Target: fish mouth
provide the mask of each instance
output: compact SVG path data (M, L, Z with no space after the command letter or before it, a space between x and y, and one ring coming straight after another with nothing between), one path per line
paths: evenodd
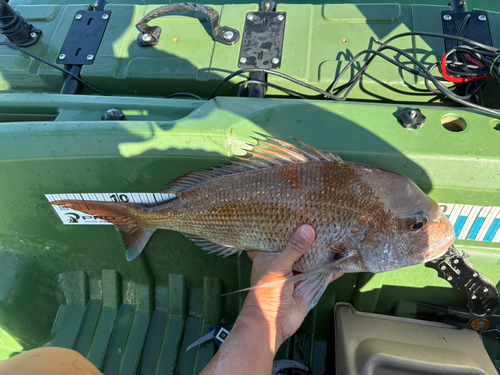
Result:
M431 248L427 250L424 252L424 256L425 262L427 262L433 260L442 256L448 249L453 243L455 239L455 237L454 233L452 233L441 241L439 242Z

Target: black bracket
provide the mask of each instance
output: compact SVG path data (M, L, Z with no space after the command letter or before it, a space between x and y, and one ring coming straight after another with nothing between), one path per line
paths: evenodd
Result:
M78 65L89 65L93 64L96 55L110 17L111 17L111 11L79 11L76 15L57 60L57 64Z
M261 12L251 12L247 13L243 34L238 66L241 68L253 68L276 69L280 68L281 64L285 25L286 21L286 12L278 12L265 11Z
M458 11L444 11L441 13L441 17L443 28L443 33L456 36L458 33L465 19L465 30L462 36L469 39L491 46L492 42L490 33L488 20L486 12L482 11L475 11L469 12L460 10ZM445 48L446 52L454 48L454 46L459 42L449 39L445 39Z
M464 252L462 256L456 248L452 245L443 256L431 262L426 263L427 266L438 270L438 276L448 281L450 284L466 293L468 297L468 302L467 307L472 313L479 314L486 314L494 311L498 309L500 304L500 296L498 291L492 282L487 278L476 270L472 264L465 260L469 255Z
M168 13L184 11L191 11L200 12L208 15L211 21L213 37L215 41L228 45L233 45L239 40L240 34L238 30L225 26L220 26L219 21L220 17L218 12L214 8L194 3L177 3L160 7L148 13L136 26L142 31L138 36L137 41L140 46L153 46L158 44L162 29L158 26L149 26L148 22L158 17Z

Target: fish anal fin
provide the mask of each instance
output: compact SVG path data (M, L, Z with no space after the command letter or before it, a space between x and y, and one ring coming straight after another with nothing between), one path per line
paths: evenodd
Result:
M218 253L218 255L222 255L226 257L236 253L241 253L241 250L229 246L219 245L211 241L198 236L186 233L181 233L202 248L202 249L211 253Z

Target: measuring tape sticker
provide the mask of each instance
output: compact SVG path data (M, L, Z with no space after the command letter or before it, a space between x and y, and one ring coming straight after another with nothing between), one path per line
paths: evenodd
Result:
M493 242L500 243L500 207L486 206L480 206L457 204L438 203L439 205L453 226L455 231L455 238L463 240L471 240L487 242Z
M455 231L455 238L463 240L470 240L500 243L500 207L486 206L480 206L457 204L439 203L439 205L453 226ZM151 204L163 202L175 197L175 194L155 193L97 193L93 194L87 193L83 194L78 193L74 194L45 194L46 198L50 202L61 200L101 201L138 203ZM114 225L104 220L107 218L94 216L88 214L77 210L71 209L56 205L52 206L64 225Z
M175 197L175 194L155 193L104 193L86 194L77 193L75 194L46 194L45 197L50 202L61 200L103 201L110 202L125 202L151 204L163 202ZM114 225L106 221L104 217L93 216L83 212L57 205L51 205L61 220L64 225Z

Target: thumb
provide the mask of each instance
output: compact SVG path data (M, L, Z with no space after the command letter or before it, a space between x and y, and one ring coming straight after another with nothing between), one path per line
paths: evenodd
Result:
M294 234L289 241L283 252L279 257L281 266L284 273L289 273L295 261L297 261L309 248L312 244L315 238L315 232L314 228L309 225L302 225Z

